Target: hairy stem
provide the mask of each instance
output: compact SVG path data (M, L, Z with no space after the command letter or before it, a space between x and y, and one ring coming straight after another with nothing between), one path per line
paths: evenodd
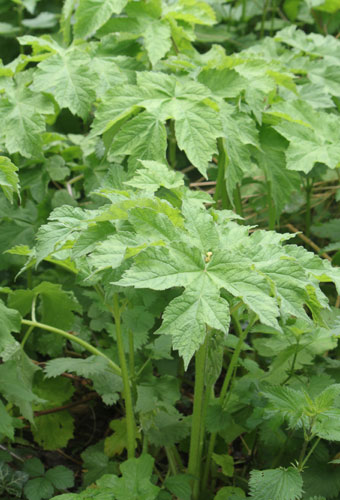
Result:
M169 162L172 168L175 169L176 167L177 160L176 155L177 142L176 141L175 129L174 120L170 120L170 124L169 145Z
M268 214L269 215L268 228L269 230L273 230L275 229L276 221L276 209L273 201L272 192L271 182L267 180L267 194Z
M115 322L117 345L120 364L122 375L124 391L124 397L126 417L127 427L127 443L128 459L133 458L135 454L135 430L136 428L132 400L129 375L124 351L123 338L121 328L120 308L117 294L114 294L113 301L113 314Z
M204 424L203 417L204 396L205 374L206 353L207 353L208 336L207 336L204 343L195 354L195 377L194 400L190 446L188 468L188 473L194 477L193 486L193 500L198 500L200 477L200 467L202 451L202 437Z
M242 217L243 217L243 208L242 203L241 192L239 183L238 182L234 191L233 196L234 200L235 208L236 213ZM240 223L238 224L242 224L245 222L241 221L237 221Z
M62 336L73 342L77 343L83 347L89 352L96 355L103 357L107 361L111 368L114 373L119 376L122 376L122 372L118 365L103 353L87 342L65 331L40 322L22 319L21 322L23 325L27 325L34 328L39 328Z
M225 139L219 138L217 142L219 155L218 158L218 170L216 187L214 197L215 202L221 201L221 205L222 209L231 209L231 204L227 193L225 176L229 162L229 158L226 150L225 143Z

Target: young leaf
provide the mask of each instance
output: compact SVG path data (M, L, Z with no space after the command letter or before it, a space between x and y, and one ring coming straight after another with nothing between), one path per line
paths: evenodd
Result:
M75 38L85 38L92 35L110 18L112 14L120 14L127 2L127 0L80 0L75 16L76 21L74 26Z

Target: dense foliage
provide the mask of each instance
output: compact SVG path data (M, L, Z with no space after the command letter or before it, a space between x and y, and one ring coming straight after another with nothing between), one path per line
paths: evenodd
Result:
M320 500L340 498L340 368L338 341L340 334L340 223L338 208L340 197L340 2L336 0L64 0L0 0L0 235L0 495L2 499L115 500L243 500Z

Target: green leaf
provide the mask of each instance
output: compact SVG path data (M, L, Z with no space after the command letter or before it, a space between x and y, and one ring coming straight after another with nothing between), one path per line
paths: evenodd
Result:
M271 469L261 471L253 470L250 474L250 478L249 482L251 498L255 500L271 500L275 498L282 500L297 500L301 498L303 489L302 490L303 483L302 478L298 470L292 467L287 468Z
M287 170L286 165L285 151L288 143L277 133L271 128L264 128L260 134L260 145L261 149L256 154L260 168L264 170L267 181L270 182L271 194L274 203L277 209L279 215L290 200L293 192L300 190L300 175L296 172Z
M114 432L113 434L105 438L104 445L104 451L106 455L110 458L116 455L120 455L123 451L123 450L127 448L127 442L126 431L127 433L126 424L126 419L119 419L110 421L110 427Z
M14 425L13 418L8 414L4 405L1 400L0 403L0 435L6 436L7 437L12 440L14 439Z
M75 38L85 38L91 36L114 14L120 14L127 2L127 0L80 0L75 16L76 21L74 27Z
M61 490L71 488L74 486L74 475L72 471L68 468L61 465L48 469L45 476L53 485L57 490Z
M0 117L2 124L2 132L7 150L11 154L18 152L23 156L27 158L40 158L42 150L42 134L45 130L45 114L51 114L54 112L53 103L45 96L41 94L37 95L27 88L27 82L17 77L16 82L12 86L7 89L5 94L0 99Z
M32 403L44 403L44 400L40 399L37 395L33 393L32 388L34 373L40 369L35 365L33 363L21 349L17 349L7 362L0 365L0 377L1 391L5 398L19 407L21 414L31 422L33 422L33 414Z
M6 463L0 461L0 494L6 493L13 497L19 498L22 496L22 492L24 485L28 480L28 476L25 472L12 470Z
M52 94L61 108L68 108L72 113L77 115L84 119L88 116L89 111L92 104L95 99L95 89L94 79L89 70L91 63L89 55L82 51L71 47L65 51L61 49L56 53L51 56L40 63L34 75L34 81L31 87L34 92L43 92ZM53 73L53 78L50 77Z
M153 161L144 161L146 160L140 162L142 166L137 170L134 176L131 180L125 182L125 184L133 187L153 193L158 190L158 188L162 186L168 189L173 189L184 185L183 174L170 169L169 167L162 163Z
M44 477L40 477L38 478L32 479L27 482L24 488L25 495L29 500L33 500L50 499L53 494L54 490L53 486L49 480Z
M206 176L209 161L211 161L213 155L217 153L216 139L222 134L220 121L216 112L211 108L203 104L197 104L190 106L183 107L181 114L178 109L175 125L175 131L177 142L179 149L184 150L188 158L198 169L202 175Z
M176 2L165 10L166 17L173 18L177 20L184 21L188 23L208 25L213 25L216 21L216 19L214 11L211 6L206 3L202 1L192 0L177 0Z
M227 191L231 200L234 198L234 190L237 184L242 180L243 176L248 174L251 161L250 156L251 150L249 146L259 147L258 134L254 121L246 114L238 112L236 113L234 108L225 102L220 104L222 126L225 139L226 150L228 161L226 180Z
M228 302L219 296L219 294L203 289L188 289L179 297L173 300L166 309L163 315L163 322L161 328L156 331L160 334L171 335L173 348L177 350L184 360L185 368L187 368L190 360L194 354L203 343L206 335L206 325L217 329L227 333L229 329L230 318Z
M144 38L145 47L147 51L152 66L156 65L158 61L162 59L170 49L172 44L171 37L171 31L168 22L164 21L153 20L147 24L145 28L142 33Z
M296 428L301 427L304 422L307 422L306 407L306 397L303 392L284 386L276 386L265 390L262 394L269 400L268 411L278 413L288 420L290 428Z
M0 184L4 193L8 200L12 203L13 201L13 193L17 193L20 197L19 184L19 178L17 174L18 169L8 158L4 156L0 156Z
M211 90L214 96L229 98L237 97L247 86L246 80L238 74L235 70L227 68L221 69L203 69L198 76L198 81L203 84Z
M90 356L85 359L62 358L58 358L48 361L45 366L44 372L47 377L56 377L60 375L65 372L70 372L86 378L90 378L96 374L100 375L104 371L107 369L106 361L98 356Z
M30 477L34 477L43 476L45 473L45 469L43 463L37 458L32 458L25 461L23 470L28 473Z
M228 477L232 477L234 472L234 460L232 456L228 455L221 455L214 453L213 452L212 457L213 461L222 468L222 473Z
M272 107L270 113L283 119L280 124L274 126L274 129L282 135L290 142L286 152L287 168L291 170L298 170L307 173L312 169L316 162L324 163L330 168L335 168L339 162L340 147L339 146L339 132L337 126L337 117L322 111L317 112L305 102L296 100L291 102L280 103Z
M53 222L52 223L40 226L36 236L37 240L36 251L37 265L40 262L56 249L64 245L69 239L73 239L75 234L79 231L86 229L88 225L86 221L88 217L88 213L77 207L64 206L56 208L50 215L48 220Z
M72 327L74 320L74 311L80 312L81 310L80 306L72 292L67 292L62 289L61 285L59 285L47 282L41 282L38 286L33 289L34 293L40 297L41 303L41 315L42 322L62 329L67 331Z
M222 487L214 498L214 500L240 500L245 497L245 493L244 492L241 488L235 487Z
M165 487L174 495L178 498L182 500L191 500L191 489L190 480L191 482L190 476L183 474L177 474L167 478L164 483Z
M121 127L114 139L109 152L109 158L112 158L116 155L127 154L132 155L134 159L151 160L155 160L161 162L165 162L165 155L167 144L165 124L155 116L146 112L141 113Z
M13 332L20 332L21 328L21 317L18 311L14 309L7 308L4 303L0 299L0 321L1 327L0 348L0 352L8 346L14 343L14 338L10 335L12 331Z
M116 476L103 476L103 478L97 482L98 486L110 488L111 492L116 496L117 500L154 500L157 496L160 488L151 483L150 479L152 472L154 459L150 455L144 454L138 458L129 459L120 465L122 476L119 480Z
M40 416L35 419L35 425L32 429L33 436L36 442L45 450L54 450L66 447L69 440L73 437L74 427L74 420L68 411L62 411L60 412Z

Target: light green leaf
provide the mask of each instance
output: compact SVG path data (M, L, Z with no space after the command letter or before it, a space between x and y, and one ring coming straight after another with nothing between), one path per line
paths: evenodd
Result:
M214 11L211 6L206 3L202 1L192 0L177 0L177 3L171 4L165 8L165 17L167 17L186 22L195 24L212 25L216 22L216 19Z
M72 47L64 51L60 51L40 63L34 75L34 81L31 87L34 92L44 92L52 94L61 108L67 108L73 113L85 119L95 98L95 81L89 69L91 66L91 60L88 54L80 50ZM53 78L50 77L53 73Z
M120 14L127 2L127 0L80 0L75 16L76 21L74 26L75 38L85 38L92 35L114 14Z
M164 21L153 20L147 24L145 29L142 33L144 38L145 47L152 65L153 66L166 55L166 54L170 49L172 44L171 39L171 31L168 22Z
M6 147L10 154L18 152L27 158L38 158L41 156L42 144L42 139L41 135L45 130L45 121L44 114L52 114L54 110L52 102L45 95L37 95L31 92L26 86L19 81L0 98L0 118L2 125L2 131L0 134L4 136Z
M73 437L74 427L74 419L69 412L65 411L49 414L40 416L35 419L35 425L32 429L33 436L36 442L46 450L55 450L67 446L68 441Z
M50 223L45 225L40 226L37 235L36 255L37 259L37 264L58 248L63 245L70 239L74 238L74 234L87 228L87 223L88 213L77 207L63 206L57 208L50 214L49 219Z
M116 455L120 455L123 451L123 450L127 448L127 435L126 419L125 418L121 419L117 419L110 422L110 427L114 432L113 434L105 438L104 445L104 451L106 455L110 458Z
M249 482L251 498L255 500L271 500L275 499L286 500L297 500L301 498L303 490L302 488L303 484L302 478L298 470L292 467L286 468L270 469L262 471L253 470L250 474L250 478Z
M134 176L131 180L125 182L125 184L133 187L153 193L158 190L159 187L162 186L168 189L173 189L184 185L183 175L181 172L177 172L171 169L163 163L152 161L145 161L141 161L142 166L137 170Z

